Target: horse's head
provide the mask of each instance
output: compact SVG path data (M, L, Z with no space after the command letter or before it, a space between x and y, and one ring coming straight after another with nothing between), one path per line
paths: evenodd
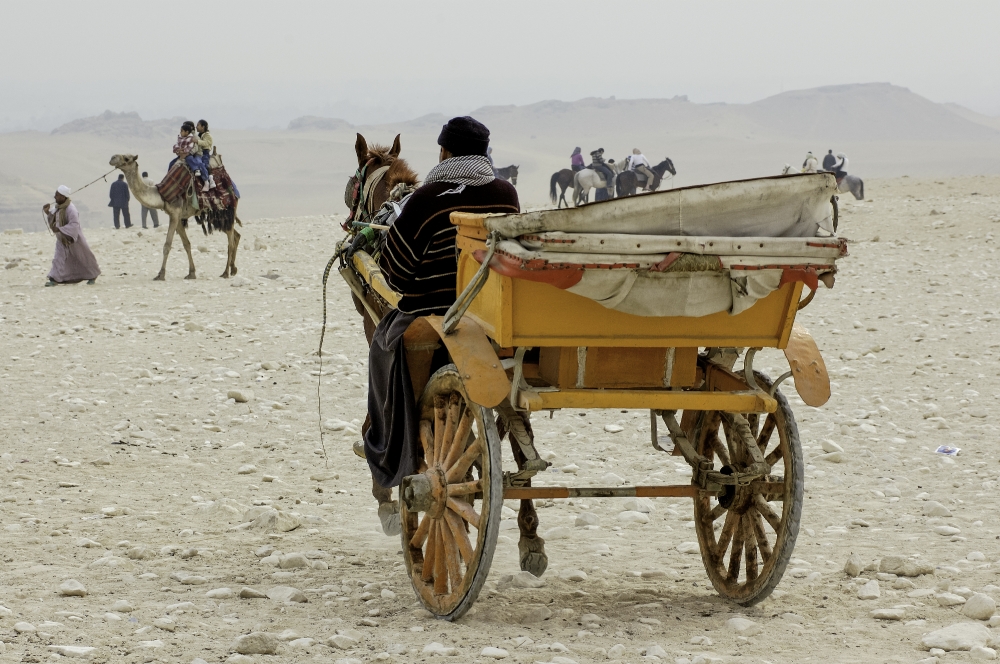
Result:
M672 175L676 175L676 171L673 163L671 159L666 157L663 161L654 168L654 170L658 170L661 174L667 171L669 171Z
M347 221L366 220L388 200L390 193L399 185L416 186L417 176L403 159L398 157L401 150L400 135L396 136L391 147L374 144L369 145L364 137L358 133L355 148L358 161L358 170L349 180L345 192L345 203L351 211Z
M517 182L518 174L518 165L510 165L510 172L511 176L510 178L512 185L516 186Z
M127 166L137 164L138 155L127 155L115 154L110 160L108 164L115 168L121 169Z

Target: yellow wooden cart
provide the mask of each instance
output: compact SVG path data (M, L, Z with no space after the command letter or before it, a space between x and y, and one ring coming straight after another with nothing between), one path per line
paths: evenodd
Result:
M476 599L492 563L503 499L520 499L520 567L540 576L548 564L531 499L581 497L668 497L693 499L695 523L705 567L715 588L723 596L747 607L765 599L779 582L793 551L802 509L803 459L794 417L777 384L791 376L804 402L819 406L829 398L829 383L821 355L807 332L795 323L795 313L813 297L802 299L803 281L784 283L736 316L724 311L704 316L649 317L623 313L551 284L506 276L488 268L501 236L490 229L490 216L453 213L451 219L458 229L458 302L447 315L418 318L404 337L411 378L421 406L422 465L419 474L405 478L400 488L403 552L413 585L422 604L438 617L451 620L463 615ZM679 485L607 487L532 486L531 479L548 466L535 450L529 414L563 408L649 409L651 416L651 444L658 450L683 457L692 467L692 481ZM398 301L369 255L360 251L340 271L374 321ZM774 381L753 369L754 352L764 347L784 349L790 371ZM518 468L501 469L501 440L508 435ZM432 358L443 343L452 362L433 371ZM666 436L658 435L658 419L666 425ZM733 367L742 354L742 369Z

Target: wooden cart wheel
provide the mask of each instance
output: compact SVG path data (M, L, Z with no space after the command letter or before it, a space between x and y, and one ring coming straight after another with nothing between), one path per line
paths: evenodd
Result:
M499 531L503 496L500 443L493 411L469 401L456 366L447 364L431 376L421 398L420 440L422 448L420 474L405 479L401 489L400 511L404 560L417 596L426 609L441 619L454 620L462 616L474 603L489 573Z
M775 413L744 413L754 437L770 468L770 474L745 486L730 486L719 497L704 493L694 499L694 515L703 561L713 585L722 596L744 606L751 606L765 599L780 582L794 548L801 517L804 472L801 447L793 414L785 397L776 390L777 409ZM693 442L700 454L713 461L716 468L728 474L745 470L752 462L739 438L718 411L704 411L699 414L693 432ZM772 382L766 375L755 371L756 382L765 390L769 390Z

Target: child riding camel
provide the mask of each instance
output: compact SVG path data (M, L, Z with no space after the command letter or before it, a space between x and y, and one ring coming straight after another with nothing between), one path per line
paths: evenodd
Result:
M172 149L176 157L170 163L168 169L174 165L178 159L182 158L193 173L199 173L204 183L203 191L208 191L210 187L210 178L207 166L202 160L196 138L193 134L195 127L191 121L185 121L182 126L177 141Z
M209 132L208 123L203 119L197 123L198 137L196 141L198 146L201 151L201 158L204 168L209 174L209 184L205 190L216 188L214 177L209 169L210 163L210 156L213 145L213 138Z

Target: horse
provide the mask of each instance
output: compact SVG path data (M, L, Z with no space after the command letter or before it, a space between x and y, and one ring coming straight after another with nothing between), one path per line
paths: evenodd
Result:
M850 193L854 196L856 200L864 200L864 184L862 179L856 176L849 174L845 174L845 176L837 180L837 188L840 193ZM786 163L782 171L782 175L786 175L797 174L799 171ZM817 171L820 172L830 172L828 171Z
M494 169L496 177L506 181L510 181L512 185L516 186L518 174L518 165L512 165L507 167L496 169Z
M635 195L639 184L637 175L635 171L626 170L617 176L616 187L617 197L623 197ZM653 182L648 185L650 190L654 191L658 189L665 174L669 172L671 178L677 174L673 162L669 158L665 158L663 161L650 169L654 174Z
M569 205L565 198L565 194L567 189L573 186L573 181L575 173L572 169L563 169L551 175L550 182L550 196L552 203L557 203L557 210L564 204L569 208ZM557 200L556 191L557 184L561 188L561 192Z
M862 179L853 175L847 174L837 182L839 192L850 192L854 196L856 200L864 200L864 185Z
M596 188L595 198L595 202L598 202L610 199L612 196L607 193L607 184L605 179L593 169L586 168L575 173L573 180L574 192L574 205L579 206L589 202L590 189ZM608 163L610 168L615 172L615 165ZM617 171L612 181L612 188L614 185L614 180L617 179Z

